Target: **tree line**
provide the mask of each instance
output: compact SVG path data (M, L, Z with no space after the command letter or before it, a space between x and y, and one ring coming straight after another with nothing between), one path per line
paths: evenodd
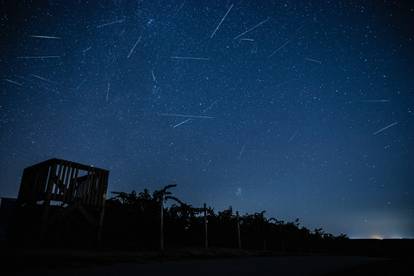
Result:
M312 252L326 249L334 242L348 239L345 233L337 236L325 232L320 228L312 230L300 225L299 218L292 222L287 222L273 218L266 217L265 211L248 214L240 214L234 211L231 207L217 212L207 205L195 207L177 198L171 191L177 185L168 185L151 193L146 189L138 193L134 191L129 193L121 192L112 192L113 196L106 203L103 233L103 243L108 247L136 249L159 249L185 247L222 247L247 249ZM166 202L170 203L167 208Z
M335 250L341 242L347 240L347 236L343 234L336 236L324 232L322 228L311 230L301 225L298 218L292 222L287 222L271 217L267 217L265 211L250 213L240 214L231 207L218 211L207 205L199 206L193 206L176 197L171 190L177 186L173 184L151 192L145 188L142 192L113 192L110 198L105 201L103 228L96 228L96 218L101 214L99 210L90 209L86 206L82 207L75 203L70 206L56 205L51 206L50 217L46 226L47 231L43 233L44 225L42 219L44 211L43 205L32 205L24 204L16 208L13 212L9 230L9 239L12 245L23 246L89 248L98 246L109 249L132 250L159 250L189 247L206 248L216 247L242 249L268 250L284 252L295 252L308 253Z

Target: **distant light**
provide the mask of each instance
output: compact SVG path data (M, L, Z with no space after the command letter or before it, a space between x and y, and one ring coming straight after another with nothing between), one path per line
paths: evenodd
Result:
M241 197L242 195L242 188L240 187L238 187L235 193L237 197Z
M373 234L375 235L371 235L370 238L371 239L383 240L383 237L377 234Z

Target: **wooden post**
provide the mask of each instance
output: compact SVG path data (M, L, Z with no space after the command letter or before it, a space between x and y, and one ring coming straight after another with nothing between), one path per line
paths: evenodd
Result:
M239 215L238 211L236 211L236 221L237 231L237 235L238 249L241 249L241 239L240 230Z
M263 249L264 251L267 250L267 240L266 242L267 234L267 224L265 222L264 217L262 217L262 227L263 243Z
M50 171L46 186L45 198L43 204L43 209L41 227L40 239L43 243L46 237L45 236L46 234L49 215L50 204L51 200L51 195L54 183L56 176L56 166L57 165L53 164L50 167Z
M163 207L164 199L164 195L161 196L160 209L160 250L163 251L164 249L164 232L163 227L164 229Z
M206 203L204 203L204 235L205 239L204 242L204 246L207 250L208 246L208 227L207 212Z
M102 198L97 200L102 202L101 203L101 209L99 218L97 236L97 240L98 246L101 246L102 238L103 225L105 212L106 200L106 192L107 188L108 174L110 173L102 173L100 178L99 179L99 186L102 190L103 191Z

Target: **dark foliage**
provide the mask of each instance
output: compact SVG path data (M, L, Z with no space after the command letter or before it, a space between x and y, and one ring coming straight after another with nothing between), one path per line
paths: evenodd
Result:
M161 203L170 202L170 205L164 207L164 224L165 244L167 248L184 247L203 247L205 238L204 225L204 208L196 207L184 202L173 195L171 191L176 185L169 185L151 194L146 188L143 192L135 193L113 192L113 197L107 201L104 228L103 242L105 246L113 248L146 249L158 249L160 232L160 213ZM331 242L347 239L346 235L334 236L325 232L320 228L312 231L300 225L298 218L293 222L286 222L271 218L267 218L264 211L257 213L237 216L231 207L216 213L211 207L206 207L206 213L208 224L208 242L211 247L229 247L234 248L238 247L237 225L239 221L242 248L251 249L310 252L327 250Z
M13 244L19 246L89 248L98 246L110 249L133 250L160 250L161 244L166 248L193 247L206 247L206 227L208 232L207 239L209 247L218 247L252 249L307 253L320 252L331 252L340 246L342 241L347 240L346 235L334 236L325 232L320 228L312 231L300 225L298 218L293 222L286 222L272 218L267 218L264 211L252 214L247 214L240 215L231 208L216 212L213 208L206 206L193 206L175 197L170 190L177 186L173 183L151 193L146 189L138 193L112 192L113 197L106 201L101 241L97 244L97 233L98 225L92 221L99 216L99 210L85 206L70 213L64 206L56 205L50 207L47 228L42 224L43 206L39 205L23 205L15 209L9 231L9 237ZM163 244L161 240L161 220L163 224ZM84 213L90 214L89 218Z

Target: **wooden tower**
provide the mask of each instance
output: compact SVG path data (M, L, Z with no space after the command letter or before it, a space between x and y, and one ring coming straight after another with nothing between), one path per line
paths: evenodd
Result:
M108 182L109 171L107 170L94 167L60 159L50 159L24 169L18 196L18 206L34 206L41 209L40 223L41 227L40 232L42 236L46 234L49 226L59 219L61 220L68 216L75 211L83 217L96 232L96 240L100 242L103 223L105 204Z

